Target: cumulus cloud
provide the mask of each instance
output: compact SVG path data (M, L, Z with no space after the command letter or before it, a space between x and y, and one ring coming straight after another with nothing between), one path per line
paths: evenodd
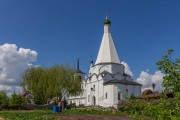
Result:
M125 73L131 76L133 76L133 73L132 73L130 68L128 64L126 62L122 61L121 64L123 64L125 68Z
M154 74L150 74L148 69L145 71L141 71L140 76L137 78L137 82L141 84L142 84L142 91L143 91L147 89L152 89L152 84L154 83L156 84L155 89L155 91L157 91L161 92L163 89L162 85L163 79L164 74L160 71L155 71L155 72ZM123 64L125 67L125 73L131 76L133 76L133 74L128 64L124 61L122 61L121 64Z
M21 48L17 49L19 48L14 44L7 44L7 43L3 45L0 45L0 91L4 91L8 93L17 92L21 90L20 84L21 80L21 77L23 73L28 67L28 66L32 64L31 62L35 62L37 57L37 52L29 49Z
M140 74L139 78L137 78L137 83L138 81L141 85L142 83L142 91L146 90L147 89L151 89L152 91L152 84L154 83L156 84L155 89L155 91L157 91L161 92L163 89L162 85L163 79L164 74L160 71L157 71L153 74L151 74L150 75L149 70L145 71L142 71Z

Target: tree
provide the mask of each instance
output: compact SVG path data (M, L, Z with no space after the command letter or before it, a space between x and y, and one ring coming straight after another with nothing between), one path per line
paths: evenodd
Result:
M11 96L11 97L9 101L9 105L12 106L18 106L18 107L22 106L23 101L22 97L14 92Z
M180 59L178 58L174 60L173 58L172 60L172 56L171 56L173 52L174 51L170 49L167 54L163 56L163 58L157 62L157 68L162 71L165 75L164 77L163 86L164 86L166 90L172 90L175 95L177 95L179 93L180 89Z
M27 69L24 74L23 77L23 87L24 91L29 91L27 92L33 93L33 94L35 98L35 100L34 100L36 104L40 104L44 103L45 99L45 95L44 95L47 90L45 90L48 86L46 85L48 85L46 81L47 81L47 79L46 68L42 67L32 67L28 69Z
M80 94L81 90L81 81L78 76L77 78L75 75L76 70L73 68L67 65L55 65L49 68L43 67L32 67L26 70L23 76L22 80L23 85L23 89L24 91L28 91L34 95L34 100L35 104L46 104L48 99L50 99L54 97L58 97L62 98L63 96L68 94L71 95L76 95Z
M8 106L8 100L9 100L6 93L2 91L0 93L0 107L4 106Z

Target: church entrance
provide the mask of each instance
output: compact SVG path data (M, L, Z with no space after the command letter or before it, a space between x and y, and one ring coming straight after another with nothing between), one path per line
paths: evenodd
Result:
M97 97L93 96L92 99L93 104L91 104L95 106L96 104L96 98Z

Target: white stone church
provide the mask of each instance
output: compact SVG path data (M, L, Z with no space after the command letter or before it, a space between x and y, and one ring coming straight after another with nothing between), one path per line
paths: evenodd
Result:
M75 103L77 106L80 105L88 106L97 105L105 107L109 107L111 106L116 107L119 101L125 99L133 94L136 96L140 96L141 94L141 87L142 85L138 83L131 79L131 76L126 74L124 71L125 68L123 64L121 64L114 44L110 31L110 27L111 23L107 16L104 22L104 34L102 40L97 58L95 63L94 65L92 61L91 64L88 76L87 78L84 73L80 71L78 66L77 74L81 77L82 81L82 87L83 91L81 95L79 96L70 96L68 99L68 103Z

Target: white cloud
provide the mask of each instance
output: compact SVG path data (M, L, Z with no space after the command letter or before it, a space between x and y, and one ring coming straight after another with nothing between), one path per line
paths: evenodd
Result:
M137 83L138 81L141 85L142 83L142 91L144 91L146 89L152 89L152 84L154 83L156 84L155 89L155 91L157 91L161 92L163 89L162 85L163 79L164 74L160 71L157 71L153 74L151 74L150 75L149 70L145 71L142 71L139 77L138 79L137 77Z
M0 45L0 91L4 91L8 93L11 93L15 91L17 92L20 91L21 87L20 88L21 77L23 73L28 67L31 63L31 62L35 62L37 57L37 52L29 49L21 48L17 49L19 48L14 44L7 44L7 43L3 45Z
M133 76L133 73L131 71L129 66L126 62L122 61L121 64L123 64L125 68L125 73L131 76Z
M142 91L144 91L146 89L152 89L152 84L154 83L156 84L155 89L155 91L157 91L161 92L163 89L162 85L163 79L164 74L160 71L156 71L154 74L150 74L149 71L149 69L145 70L147 71L141 71L139 78L137 78L137 82L141 84L142 84ZM123 64L125 67L125 73L131 76L133 76L133 74L129 66L126 62L122 61L121 64Z

